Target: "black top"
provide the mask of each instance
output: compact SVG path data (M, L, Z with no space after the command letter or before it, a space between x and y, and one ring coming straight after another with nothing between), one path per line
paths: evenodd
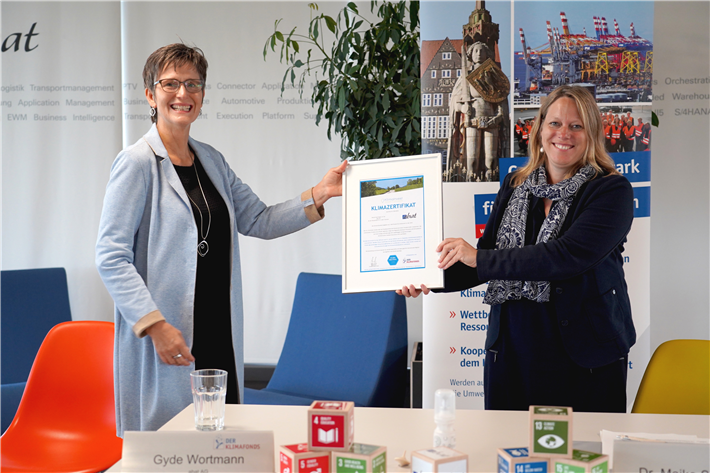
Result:
M236 367L232 341L230 292L231 276L230 258L231 250L231 231L228 209L223 199L207 175L196 156L194 166L174 166L189 198L197 227L198 239L195 243L195 256L197 260L197 269L193 318L194 330L192 353L195 358L195 369L222 369L228 371L227 403L239 403L239 393ZM202 256L198 255L197 246L204 238L208 246L208 251Z
M586 368L595 368L609 364L626 355L636 340L627 288L624 276L622 250L633 220L633 189L627 179L620 175L598 176L582 185L573 201L557 238L546 243L533 244L545 215L539 198L531 197L526 234L526 242L523 248L495 250L496 235L506 207L514 189L508 175L497 196L483 234L478 243L477 268L471 268L458 262L445 271L445 292L456 291L476 286L491 279L548 280L551 284L550 302L534 306L526 300L505 303L507 312L525 313L529 310L539 311L554 317L555 331L559 331L564 348L575 363ZM492 305L485 348L490 348L497 339L501 323L502 305Z

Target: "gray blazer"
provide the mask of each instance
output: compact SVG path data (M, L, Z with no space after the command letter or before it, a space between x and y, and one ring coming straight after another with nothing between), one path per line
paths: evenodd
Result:
M114 371L117 432L122 438L124 430L156 430L192 402L189 374L195 366L178 367L164 364L160 360L149 337L145 337L144 328L163 318L182 332L188 347L193 343L193 308L197 262L197 230L188 198L154 124L146 135L131 146L120 152L112 166L104 201L96 248L96 264L101 277L115 303L115 330ZM268 207L237 177L221 154L210 146L190 138L189 143L228 207L232 230L231 277L231 324L233 345L240 389L240 399L243 399L243 307L239 250L237 232L267 240L300 230L319 218L312 200L306 193L283 203Z

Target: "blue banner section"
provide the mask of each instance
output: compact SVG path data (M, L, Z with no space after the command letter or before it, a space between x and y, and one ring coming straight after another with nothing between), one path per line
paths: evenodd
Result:
M492 209L496 194L478 194L474 196L474 212L475 218L476 238L480 238L482 234Z
M650 182L651 176L650 159L651 151L636 152L613 153L609 155L614 159L616 170L626 177L631 183L642 182ZM484 195L475 195L475 213L477 238L481 235L491 209L485 205L491 205L495 195ZM634 218L650 217L650 187L634 187ZM516 157L499 159L500 175L500 181L502 185L506 175L527 164L528 157ZM490 199L490 204L485 203Z
M616 170L627 178L631 182L651 182L651 172L650 163L651 151L641 151L637 152L611 153L611 157L615 160Z
M474 196L475 214L475 221L476 225L483 224L485 225L491 212L492 207L495 200L496 194L492 193L493 194L478 194Z
M626 177L631 182L650 182L651 178L651 169L650 167L651 151L641 151L639 152L610 153L610 155L615 163L617 171ZM528 157L517 157L513 158L502 158L499 160L500 176L501 185L507 174L514 171L519 167L523 166L528 162Z
M503 158L499 159L500 179L501 186L507 174L515 171L519 167L523 166L528 162L528 157L514 157L512 158Z
M650 209L651 187L650 186L646 187L634 187L634 218L650 217Z

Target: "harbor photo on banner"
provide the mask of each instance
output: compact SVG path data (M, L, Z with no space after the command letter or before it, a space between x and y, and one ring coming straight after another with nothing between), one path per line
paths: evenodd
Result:
M544 98L559 85L572 84L587 88L595 96L608 139L607 150L615 161L616 169L630 181L634 190L634 221L624 248L624 267L638 340L629 353L627 399L629 409L650 356L650 156L653 71L653 2L497 2L424 2L421 9L422 61L422 152L441 152L444 181L444 237L461 237L473 245L482 234L497 193L506 175L527 162L529 134ZM486 335L490 306L483 303L487 284L458 292L428 295L423 302L423 408L433 408L435 389L445 388L455 390L459 408L482 409ZM483 116L497 124L477 123L463 127L464 103L474 103L475 116ZM478 68L487 67L488 84L482 83ZM471 87L460 87L467 80Z

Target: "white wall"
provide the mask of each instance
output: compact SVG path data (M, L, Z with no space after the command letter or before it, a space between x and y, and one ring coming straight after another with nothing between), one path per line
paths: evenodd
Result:
M710 100L679 100L673 98L673 93L710 95L710 2L655 2L654 49L654 109L659 113L660 126L652 130L651 247L651 351L666 340L687 338L694 339L710 339L710 184ZM681 79L705 79L705 84L670 84L666 81ZM676 115L676 109L705 109L705 115Z

